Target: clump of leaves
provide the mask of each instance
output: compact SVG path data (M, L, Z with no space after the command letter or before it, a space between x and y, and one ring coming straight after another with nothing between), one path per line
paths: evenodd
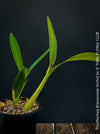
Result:
M16 64L18 68L18 73L15 79L12 87L12 91L13 107L16 108L16 103L17 105L20 96L28 80L27 79L28 76L32 70L47 54L49 51L49 65L45 75L43 79L37 88L28 101L24 108L26 109L24 110L30 110L34 102L37 98L42 90L47 81L50 76L55 70L56 69L63 64L67 62L83 60L94 61L96 61L96 58L97 54L92 52L86 52L75 55L60 63L56 65L54 65L56 61L57 55L57 42L54 30L53 31L53 27L49 17L47 15L47 22L49 38L49 47L34 63L28 68L27 68L23 65L23 61L20 49L18 44L13 34L11 32L9 37L10 41L10 44L13 56ZM99 62L100 60L100 54L98 54L99 58Z
M18 73L13 83L12 89L12 93L13 105L15 109L16 107L16 105L23 90L28 80L27 79L28 76L34 67L46 56L49 51L49 49L48 49L34 62L29 68L25 68L24 64L23 66L23 61L21 53L21 51L17 42L17 41L12 33L10 33L9 37L11 50L16 64L18 69Z

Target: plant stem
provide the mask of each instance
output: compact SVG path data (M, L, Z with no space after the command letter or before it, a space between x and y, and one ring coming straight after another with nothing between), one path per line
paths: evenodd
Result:
M16 108L15 97L15 92L13 88L12 90L12 94L13 106L14 110Z
M49 66L45 76L44 77L40 84L36 90L30 98L29 100L25 106L26 107L24 107L26 111L30 110L30 109L32 106L34 102L35 101L42 90L50 75L52 74L50 72L51 70Z

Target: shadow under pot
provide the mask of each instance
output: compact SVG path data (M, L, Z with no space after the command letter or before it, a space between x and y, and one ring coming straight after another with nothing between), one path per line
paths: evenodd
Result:
M38 109L37 109L34 111L28 113L22 114L8 114L1 112L0 113L0 134L35 134L36 122L37 117L37 113L38 113L40 109L40 105L38 101L35 102L38 104ZM26 99L25 97L24 99Z

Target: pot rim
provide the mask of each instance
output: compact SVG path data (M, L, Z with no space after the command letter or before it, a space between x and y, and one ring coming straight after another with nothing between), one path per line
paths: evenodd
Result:
M21 117L30 116L36 114L39 110L40 112L41 107L40 103L37 99L36 102L39 106L38 109L37 109L34 111L29 112L20 114L11 114L0 112L0 116L4 116L13 117ZM12 99L10 98L5 98L7 99L2 99L2 101L9 99ZM29 97L22 97L23 99L27 99Z

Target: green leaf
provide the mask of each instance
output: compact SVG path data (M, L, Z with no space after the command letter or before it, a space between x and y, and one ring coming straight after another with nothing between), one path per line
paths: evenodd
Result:
M10 33L9 37L11 50L13 55L14 59L19 71L20 71L23 66L23 62L21 52L18 44L17 41L12 33Z
M73 56L69 58L63 62L62 62L54 67L52 71L52 72L61 65L67 62L76 61L83 60L92 61L96 61L96 58L99 57L98 60L99 58L99 63L100 61L100 54L98 54L91 52L84 52L86 53L81 53Z
M47 55L49 51L49 49L47 49L35 62L31 65L27 71L26 76L27 77L34 67Z
M25 67L24 67L20 70L22 71L19 71L14 81L12 88L12 95L13 101L19 99L19 98L24 87L26 83L25 80Z
M57 54L57 42L56 37L54 32L53 27L50 20L49 16L47 16L47 23L48 27L49 41L49 46L50 50L49 55L50 62L50 66L53 66L56 60Z
M98 55L100 58L100 54L98 54L91 52L84 52L86 53L81 53L74 56L73 56L65 61L64 62L74 61L79 60L85 60L92 61L96 61L96 56ZM99 60L100 62L100 59Z

